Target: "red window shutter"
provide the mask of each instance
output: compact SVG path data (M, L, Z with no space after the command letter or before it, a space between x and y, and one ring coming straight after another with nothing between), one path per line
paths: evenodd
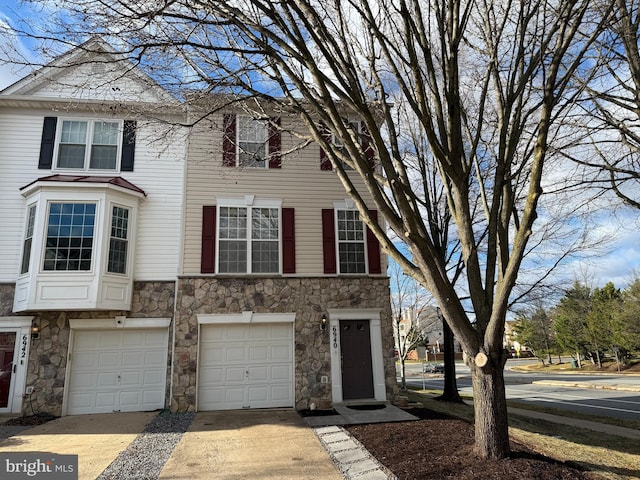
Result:
M334 211L333 209L322 209L322 232L323 248L324 270L324 274L333 274L337 273L336 266L335 226Z
M379 242L371 230L367 226L367 233L366 237L367 243L367 253L369 274L381 274L380 246ZM369 213L373 220L377 223L378 215L376 210L371 210Z
M282 208L282 247L283 269L283 274L292 274L296 273L295 233L295 217L293 208Z
M365 153L366 158L369 166L372 170L375 166L375 151L371 144L371 136L369 130L364 122L360 122L361 128L361 135L362 147Z
M215 273L215 250L216 228L216 206L203 206L202 237L201 268L201 273Z
M269 158L269 168L281 168L281 121L280 117L271 117L268 128L268 138L269 146L268 144Z
M232 167L236 165L236 116L233 114L223 114L223 128L224 132L223 137L223 165Z
M332 165L328 155L326 151L321 147L320 150L320 169L324 171L332 171ZM331 134L329 130L324 122L320 122L319 128L322 136L326 139L327 143L331 141Z

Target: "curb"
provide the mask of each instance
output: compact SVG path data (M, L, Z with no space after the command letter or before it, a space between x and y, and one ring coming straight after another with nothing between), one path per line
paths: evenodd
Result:
M633 392L640 392L640 386L611 385L583 383L579 382L569 382L558 380L538 380L531 382L532 384L552 386L559 386L573 388L595 389L624 391Z

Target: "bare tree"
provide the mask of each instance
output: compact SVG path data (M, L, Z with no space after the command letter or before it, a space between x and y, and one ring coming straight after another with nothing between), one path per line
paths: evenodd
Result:
M551 146L562 139L561 125L577 97L575 74L592 67L582 61L609 18L609 7L605 1L571 0L512 2L349 0L342 2L323 0L188 0L141 2L90 0L61 0L60 30L48 35L72 42L74 34L105 33L164 86L185 98L185 87L206 95L211 92L226 93L234 100L274 100L284 114L296 115L308 126L309 137L328 153L334 170L386 252L412 277L434 296L449 326L461 344L473 376L476 446L479 456L501 458L510 453L503 372L506 356L501 343L506 314L538 213L544 173ZM419 133L429 151L418 166L432 164L445 193L439 212L446 208L454 227L446 242L459 242L465 282L454 282L428 215L421 190L416 188L416 164L407 160L409 126ZM363 181L392 234L370 216L355 178ZM357 118L365 127L356 131L348 117ZM339 149L327 133L340 140Z
M406 375L405 362L410 352L424 343L424 334L417 321L418 316L427 305L430 296L412 277L406 276L396 263L392 263L390 267L390 274L392 287L391 300L391 306L394 331L395 343L400 364L401 388L406 391Z
M596 76L582 77L587 95L582 105L587 114L584 119L585 139L589 153L585 155L584 148L566 152L577 163L586 167L585 177L580 177L580 183L592 185L599 196L611 190L627 205L640 210L640 197L638 193L640 185L640 4L637 0L616 0L614 13L610 26L597 43L600 57L608 60L603 63L604 70Z

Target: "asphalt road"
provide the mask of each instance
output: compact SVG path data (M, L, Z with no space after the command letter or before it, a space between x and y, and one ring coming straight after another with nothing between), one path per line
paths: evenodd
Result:
M613 389L616 385L624 387L640 387L640 376L567 374L549 374L527 373L508 370L513 366L528 360L509 360L505 372L506 398L545 407L577 411L588 415L607 416L640 421L640 391L632 392ZM407 384L421 388L443 389L443 375L421 374L421 364L407 364ZM472 395L471 376L468 367L461 363L456 363L457 385L461 394ZM579 384L586 388L567 387L560 384Z

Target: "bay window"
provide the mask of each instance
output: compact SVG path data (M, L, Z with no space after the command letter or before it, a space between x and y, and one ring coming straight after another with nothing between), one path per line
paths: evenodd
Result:
M91 271L91 264L93 248L96 207L96 203L60 203L54 202L49 205L49 213L47 227L45 252L43 268L44 271Z
M75 309L98 310L130 310L133 287L133 260L135 253L134 228L138 205L145 193L134 185L118 177L117 181L110 177L54 175L39 179L23 188L22 193L27 200L26 221L22 256L14 301L14 311Z

